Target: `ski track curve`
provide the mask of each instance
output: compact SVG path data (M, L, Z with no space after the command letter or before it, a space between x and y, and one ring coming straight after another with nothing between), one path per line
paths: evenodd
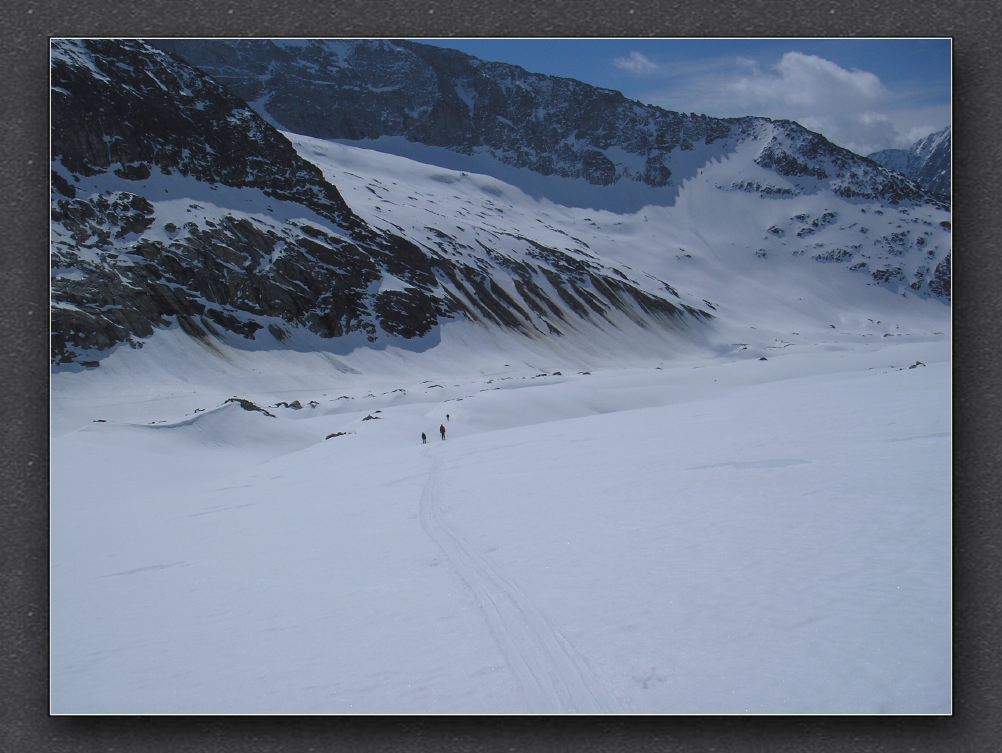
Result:
M443 462L437 456L434 460L420 498L420 521L426 533L443 552L453 569L474 596L488 624L491 634L525 695L528 712L613 713L621 711L621 704L607 691L586 660L514 583L505 577L485 558L476 554L446 522L439 505L438 490Z

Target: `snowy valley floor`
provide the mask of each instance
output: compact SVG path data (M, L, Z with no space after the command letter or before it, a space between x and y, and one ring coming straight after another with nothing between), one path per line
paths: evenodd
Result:
M624 368L531 367L522 361L448 377L355 374L331 369L282 389L266 382L164 389L117 378L113 358L94 373L56 375L53 386L51 587L52 710L56 713L555 713L947 713L951 705L950 344L939 339L769 351L769 359L697 356ZM275 418L222 402L234 393L267 408ZM303 410L269 407L280 401L301 400ZM448 412L448 440L436 432Z

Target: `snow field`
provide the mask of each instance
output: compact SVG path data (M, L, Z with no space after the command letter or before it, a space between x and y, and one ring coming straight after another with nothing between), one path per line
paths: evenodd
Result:
M240 355L258 366L258 388L237 393L266 407L280 400L318 401L300 411L267 407L275 418L220 402L231 395L194 367L190 383L135 380L113 366L138 354L118 352L84 383L76 374L57 375L53 401L63 415L53 439L52 535L52 708L54 712L627 713L949 712L950 705L950 487L949 342L945 340L789 347L769 359L707 357L619 368L537 370L512 359L485 373L434 377L423 354L401 354L401 373L368 371L351 358L320 366L307 355L278 362L265 352ZM441 443L436 429L448 412L450 436Z
M867 275L792 253L822 238L827 248L854 243L864 222L872 238L904 227L929 234L928 247L949 248L940 210L885 213L826 194L774 199L719 187L765 177L740 153L692 169L670 204L627 213L556 205L523 180L523 191L494 178L288 134L302 154L320 166L361 217L433 249L444 231L476 259L480 243L518 258L533 259L528 238L616 268L650 291L670 283L688 303L711 306L715 319L696 332L570 322L565 337L523 337L456 320L439 327L436 341L371 347L361 338L331 343L297 330L286 342L190 339L176 327L156 332L139 351L119 347L94 370L58 369L52 380L51 702L54 713L945 713L950 711L950 311L943 303L866 284ZM175 177L151 185L158 225L241 214L271 220L315 221L303 210L250 192L207 187ZM791 217L830 211L840 218L800 244ZM253 401L275 417L223 402L234 395ZM436 428L448 412L449 440L439 441ZM762 237L773 222L788 228L786 236ZM273 406L297 399L302 411Z

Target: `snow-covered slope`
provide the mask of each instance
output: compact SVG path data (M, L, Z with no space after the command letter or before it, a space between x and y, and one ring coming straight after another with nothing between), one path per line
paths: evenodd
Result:
M666 281L636 278L571 244L533 246L531 264L481 248L470 254L444 242L420 247L399 234L374 230L346 206L336 188L276 130L218 84L171 55L138 41L60 40L53 44L53 355L56 362L76 369L95 365L122 343L138 348L158 330L176 325L195 338L227 341L249 349L323 350L344 353L358 347L428 348L440 341L442 322L465 321L534 338L577 333L606 338L624 328L679 343L699 337L711 315L696 301L681 298Z
M483 365L484 374L412 352L407 365L358 372L312 369L313 385L283 377L288 361L267 356L232 364L227 385L167 384L126 369L58 375L53 396L52 585L52 710L58 713L557 713L945 713L950 709L950 556L949 345L944 337L849 340L834 332L826 339L767 350L769 360L693 356L646 368L534 371L516 363ZM164 344L183 334L167 331L147 345L156 364L198 376L201 370ZM273 414L238 408L226 386Z
M636 155L606 151L617 179L605 186L592 132L547 176L534 161L550 147L545 139L519 163L502 150L458 151L376 131L348 144L276 130L264 100L249 104L178 58L140 42L56 42L53 57L53 299L51 607L52 710L57 713L745 712L944 713L950 709L950 215L904 179L829 147L795 125L750 118L720 134L710 119L686 118L662 185L638 179ZM578 91L529 76L495 105L523 109L543 90ZM270 70L267 83L306 69L288 43L294 66ZM356 102L385 102L367 83ZM460 101L480 102L474 89L459 88Z
M917 141L909 149L889 149L870 154L869 158L887 168L900 173L917 182L929 192L949 197L951 189L952 129L948 126Z
M631 212L580 208L613 192L637 198L660 188L620 176L610 187L569 169L542 176L537 165L518 166L494 151L466 155L477 168L506 178L435 167L292 135L302 153L229 91L168 53L138 42L60 40L53 47L53 351L56 362L74 369L96 365L121 343L140 348L156 331L175 326L197 338L253 349L320 350L343 355L359 347L426 349L440 343L448 322L467 322L533 339L612 349L627 341L665 354L763 323L762 313L774 309L779 323L791 307L836 327L843 316L883 321L882 309L898 305L867 288L946 299L950 294L949 220L941 205L794 124L753 118L681 141L670 150L672 200ZM412 155L435 162L433 146L403 143ZM350 209L335 186L351 186ZM551 202L557 184L565 204ZM387 146L385 136L366 146Z
M683 299L696 301L715 316L710 334L719 345L756 329L787 340L794 332L834 327L881 338L906 320L926 329L945 329L950 310L941 300L949 294L950 214L927 204L899 207L842 198L830 193L771 196L754 187L769 178L779 191L789 184L748 159L774 137L766 131L759 142L744 142L728 157L708 163L680 187L677 200L671 207L653 206L628 214L573 208L536 198L489 176L445 169L371 150L288 134L302 156L318 165L329 179L337 182L350 205L372 225L414 240L420 246L482 257L487 266L506 256L513 263L533 263L543 245L611 265L637 284L658 286L666 279Z

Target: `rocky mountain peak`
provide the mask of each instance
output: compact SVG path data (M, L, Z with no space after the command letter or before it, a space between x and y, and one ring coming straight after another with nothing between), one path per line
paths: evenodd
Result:
M620 93L574 80L532 73L511 64L481 61L462 52L407 41L327 40L291 43L279 40L174 40L157 42L220 81L281 129L321 139L378 142L375 147L402 154L408 143L437 148L474 159L470 168L513 181L511 167L543 176L576 179L598 187L633 188L636 206L671 203L682 183L694 174L692 151L701 154L703 160L723 158L744 143L764 140L756 163L794 182L797 191L834 190L848 196L914 202L935 201L912 183L790 121L774 121L764 118L721 118L674 112L628 99ZM442 153L425 153L422 159L442 159ZM490 170L491 161L503 171Z
M952 129L950 125L919 140L907 149L891 149L879 151L869 155L869 158L887 168L914 180L926 190L934 194L945 197L951 194Z
M110 172L124 180L147 180L154 171L167 175L174 172L201 182L239 188L258 188L274 198L302 203L336 222L352 224L355 220L335 187L324 181L318 169L298 156L288 141L228 89L164 51L137 40L55 40L52 47L52 155L69 173L91 177ZM67 184L57 180L56 190Z
M458 242L445 230L434 228L434 241L420 237L420 245L390 230L376 228L351 211L333 183L245 100L166 50L131 40L57 40L52 46L53 192L52 217L52 346L54 362L74 368L93 365L122 343L138 349L159 328L176 327L199 339L221 338L247 348L286 347L345 351L359 346L424 348L434 345L441 322L463 320L532 337L609 324L618 318L630 326L681 330L712 318L660 281L651 289L625 271L595 259L579 248L560 248L521 235L502 247ZM342 63L337 47L306 45L309 65L331 71ZM379 68L384 51L398 48L388 43L363 46L356 52ZM217 50L214 59L223 62L258 46L248 42ZM296 44L273 45L275 55L302 61Z

